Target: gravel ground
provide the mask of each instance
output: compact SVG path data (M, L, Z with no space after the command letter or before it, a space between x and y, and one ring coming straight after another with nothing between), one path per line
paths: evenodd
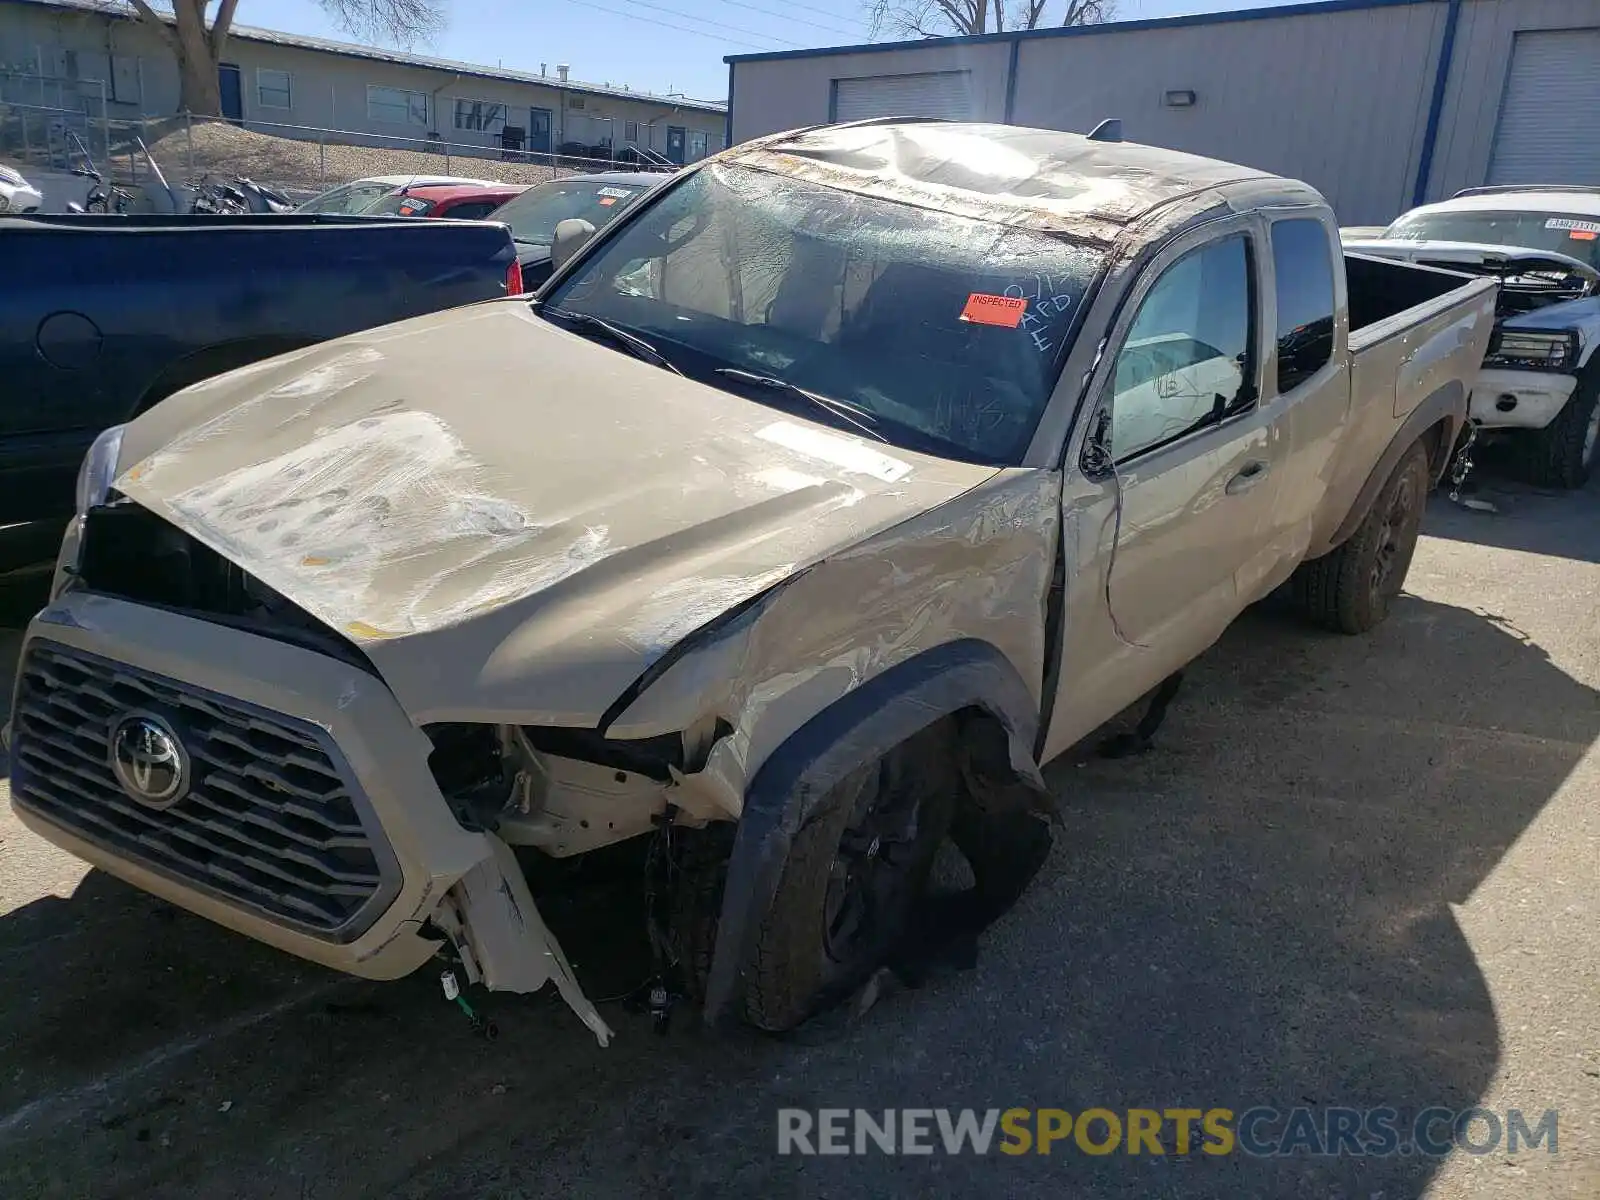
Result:
M1600 492L1554 497L1506 486L1489 492L1503 510L1493 517L1434 502L1406 595L1385 627L1361 639L1312 635L1280 613L1248 613L1193 670L1153 753L1120 763L1066 756L1046 772L1066 812L1053 857L1020 906L985 937L978 967L890 997L855 1025L829 1019L786 1040L681 1030L662 1040L614 1003L603 1006L619 1037L602 1052L564 1008L541 999L490 996L483 1004L504 1031L494 1045L475 1039L427 974L387 986L340 980L163 907L52 850L0 815L0 1197L446 1197L974 1194L1371 1200L1600 1197L1600 693ZM1051 1156L799 1158L775 1155L778 1107L1110 1107L1392 1106L1408 1113L1426 1106L1559 1109L1559 1151L1389 1158L1089 1157L1063 1144ZM606 965L567 943L593 982Z

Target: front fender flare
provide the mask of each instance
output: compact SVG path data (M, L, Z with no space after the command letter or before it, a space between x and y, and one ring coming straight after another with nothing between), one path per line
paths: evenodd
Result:
M832 787L861 764L872 761L942 717L975 707L996 718L1008 735L1010 763L1019 778L1042 794L1046 790L1032 751L1039 717L1038 705L1013 665L992 645L972 638L944 644L883 671L808 720L765 760L748 787L727 872L704 1003L706 1024L716 1024L725 1016L739 994L762 922L770 910L794 836Z

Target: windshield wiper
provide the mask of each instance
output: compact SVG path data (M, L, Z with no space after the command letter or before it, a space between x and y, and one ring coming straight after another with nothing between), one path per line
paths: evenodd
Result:
M592 314L576 313L553 307L544 307L544 312L563 321L602 332L606 337L638 358L664 368L680 376L684 373L674 365L653 345L643 338Z
M514 243L528 245L539 246L543 248L548 248L549 243L527 238L518 237L513 235L512 239Z
M890 440L875 428L876 418L870 413L849 403L820 394L783 379L737 368L716 368L716 374L753 386L782 391L802 399L833 414L869 436L886 443Z

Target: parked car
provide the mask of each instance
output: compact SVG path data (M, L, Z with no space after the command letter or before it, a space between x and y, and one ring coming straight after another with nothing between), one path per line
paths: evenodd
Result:
M970 860L983 919L1019 896L1050 846L1041 765L1180 670L1248 605L1291 579L1312 618L1351 633L1380 623L1406 577L1427 492L1444 466L1493 323L1494 282L1370 258L1344 260L1330 208L1308 185L1176 152L1008 126L921 123L823 127L747 142L673 178L587 241L574 223L555 234L557 272L539 296L473 306L343 338L195 385L98 439L86 458L51 600L26 632L10 729L12 803L29 828L112 874L257 939L357 976L392 979L447 954L467 980L517 992L553 984L603 1044L610 1035L535 903L554 862L643 838L659 999L682 986L706 1011L785 1030L861 982L896 946L947 834Z
M189 383L281 353L401 318L522 291L510 237L503 227L477 224L277 215L223 216L39 216L0 218L0 376L7 384L0 410L0 524L69 518L73 510L72 480L87 448L102 429L126 421Z
M465 186L496 187L502 185L490 180L438 175L408 175L401 174L364 178L336 187L302 203L295 211L307 214L351 215L366 212L384 198L404 187L446 186Z
M533 186L489 215L489 219L506 223L511 229L525 286L530 292L540 286L551 274L550 250L556 226L563 220L582 219L597 229L604 227L655 186L673 177L670 173L620 171L560 178Z
M380 199L365 210L363 215L391 215L422 218L447 218L469 220L481 220L528 189L524 185L478 186L446 185L447 186L404 187Z
M37 212L42 200L41 193L13 168L0 164L0 214Z
M1501 281L1499 323L1472 393L1471 418L1482 430L1508 437L1523 472L1533 483L1560 488L1580 488L1594 473L1600 458L1600 277L1600 187L1520 186L1469 189L1450 200L1413 209L1395 221L1378 239L1348 242L1346 247L1364 253L1492 275Z

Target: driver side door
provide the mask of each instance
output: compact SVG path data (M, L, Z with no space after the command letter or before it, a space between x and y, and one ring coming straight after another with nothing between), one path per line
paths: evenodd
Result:
M1275 414L1261 406L1263 258L1253 222L1241 216L1207 224L1178 238L1143 270L1124 303L1091 387L1087 430L1077 462L1070 464L1062 498L1066 587L1061 669L1046 757L1056 754L1132 703L1215 641L1242 606L1238 577L1250 574L1270 550L1271 517L1286 448Z

